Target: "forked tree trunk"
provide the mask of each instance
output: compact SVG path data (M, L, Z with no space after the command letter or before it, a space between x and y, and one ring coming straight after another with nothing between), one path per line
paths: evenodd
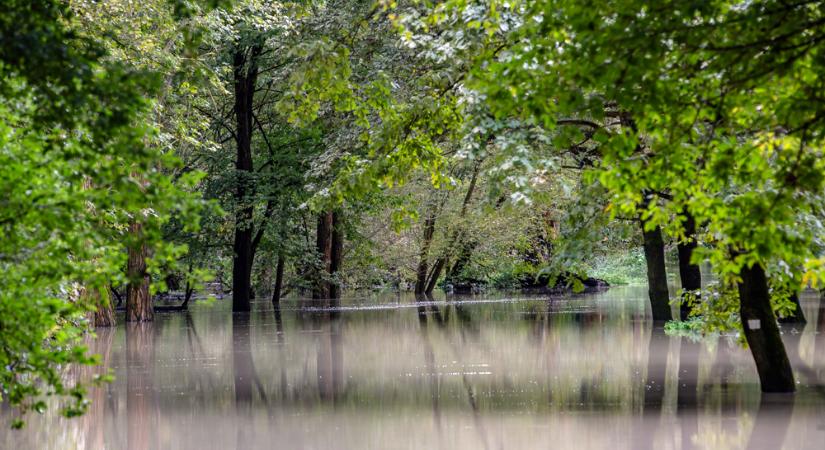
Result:
M697 243L695 238L696 232L696 225L693 216L688 213L685 214L686 221L684 226L686 240L678 243L677 247L678 253L680 277L683 291L692 293L696 296L701 288L701 272L699 266L691 263L691 259L693 252L697 247ZM680 304L680 316L681 320L686 320L692 311L692 306L684 302Z
M775 316L771 307L767 280L763 267L757 264L751 267L744 267L740 274L742 280L738 287L740 302L740 314L743 330L757 368L761 386L762 392L794 392L795 388L793 372L781 338Z
M126 322L145 322L152 321L154 317L154 313L149 290L150 280L146 265L147 249L144 243L140 242L130 246L128 250L127 273L128 278L126 308ZM133 222L130 226L130 233L136 240L141 241L142 229L142 224Z
M250 199L253 189L251 177L253 173L252 149L251 145L253 125L253 102L258 70L257 59L261 51L260 45L238 49L234 55L233 63L236 129L236 172L237 176L235 198L239 206L235 214L235 225L232 292L233 296L233 312L250 311L251 279L253 260L253 226L252 222L253 208Z
M644 241L644 250L647 268L647 276L649 288L649 296L651 304L652 314L654 321L667 321L672 319L672 315L669 300L669 296L665 263L664 244L661 228L657 226L653 229L649 231L645 229L644 222L641 221Z

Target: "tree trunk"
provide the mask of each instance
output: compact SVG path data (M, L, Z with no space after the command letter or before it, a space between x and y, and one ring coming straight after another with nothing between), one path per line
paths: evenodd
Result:
M128 278L126 306L126 322L143 322L152 321L154 317L154 313L149 290L150 278L147 272L146 262L147 252L145 244L141 243L130 246L128 250L127 273ZM142 225L138 223L132 223L130 226L130 234L139 241L142 233Z
M453 248L457 244L462 245L462 250L466 249L463 239L464 232L459 224L459 228L454 230L452 234L444 254L436 260L425 287L424 293L429 296L433 291L442 272L448 265L450 254ZM464 219L470 202L472 198L477 182L478 174L483 160L479 159L476 163L473 168L472 176L463 200L459 216L460 219Z
M795 306L794 312L787 316L779 318L779 323L797 323L802 324L807 323L804 313L801 306L798 293L794 291L789 298L789 299Z
M757 368L763 392L794 392L795 388L793 373L781 338L775 316L771 307L767 280L762 266L758 265L743 268L740 274L742 280L738 287L740 299L740 314L743 330Z
M316 274L315 287L313 290L313 299L330 299L330 285L328 278L330 272L332 260L332 238L333 216L332 212L323 212L318 217L316 232L316 251L320 260L320 266Z
M649 231L645 229L644 222L642 222L642 227L644 242L644 250L647 268L647 274L649 289L649 296L651 304L652 314L654 321L667 321L672 319L671 309L669 303L669 296L665 264L664 243L662 236L661 228L657 226L653 229Z
M107 290L103 296L100 291L96 290L92 293L94 294L97 306L94 312L94 319L93 323L96 328L107 327L112 327L116 326L116 323L114 307L112 300L112 293Z
M691 259L693 252L697 247L697 243L695 238L696 230L696 225L693 216L685 212L685 236L686 240L678 243L677 247L678 253L680 277L682 288L686 293L690 292L697 296L701 286L701 272L699 266L691 263ZM680 305L680 316L681 320L686 320L692 311L692 306L683 301Z
M329 272L331 276L335 275L341 270L343 259L344 230L341 212L334 212L332 215L331 238L331 242L330 265ZM340 299L341 295L341 289L340 280L335 277L329 283L330 299Z
M423 238L419 255L419 261L416 272L416 281L414 290L414 294L421 295L426 292L428 272L428 263L429 249L431 245L435 229L436 215L434 206L433 209L424 221Z
M283 284L283 276L285 260L283 254L280 254L278 258L276 270L276 277L272 300L273 305L275 306L279 305L280 301L282 288Z
M251 145L253 125L253 102L257 76L257 58L261 50L260 45L249 48L238 49L235 53L233 63L235 104L234 109L236 121L236 145L237 149L236 166L236 186L235 199L237 203L237 209L235 213L235 232L233 250L233 312L250 311L251 277L253 261L253 227L252 222L253 206L249 198L253 191L252 180L253 170L252 149Z

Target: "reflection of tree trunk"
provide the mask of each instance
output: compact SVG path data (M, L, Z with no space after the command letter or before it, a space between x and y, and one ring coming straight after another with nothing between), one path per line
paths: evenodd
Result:
M642 227L644 242L644 250L647 268L648 287L653 319L655 321L667 321L672 319L667 282L667 278L665 264L664 243L661 228L657 226L651 230L647 230L642 221Z
M790 295L789 299L794 305L794 311L787 316L778 318L780 323L803 323L803 324L807 322L803 311L801 306L798 292L795 292Z
M661 412L664 396L667 367L667 361L669 345L669 338L664 334L662 330L654 328L651 331L648 348L648 352L647 375L644 398L644 414L650 417L654 416L658 417Z
M255 375L251 352L250 331L250 319L248 315L242 315L234 314L232 317L232 352L236 407L239 411L243 409L248 408L252 400L252 385Z
M779 332L775 316L771 308L767 281L764 270L761 265L756 264L751 267L746 267L741 270L740 275L742 280L739 284L740 308L740 316L745 336L756 364L763 392L793 392L795 388L793 373L783 344Z
M749 449L782 449L790 423L793 412L794 400L795 396L778 396L763 393L761 397L758 410L747 447Z
M691 259L693 252L697 247L696 236L696 225L693 216L688 213L684 213L685 221L684 228L685 240L678 243L677 247L679 263L679 269L682 289L686 292L698 293L701 288L701 272L699 266L691 263ZM692 307L684 302L680 304L680 316L681 320L685 320L689 317Z
M127 273L129 280L127 288L126 317L126 322L144 322L153 320L154 314L149 291L150 278L146 267L147 249L142 240L142 224L135 222L130 225L130 233L135 240L140 241L130 246L128 250Z
M432 343L430 341L428 333L427 318L425 306L419 305L419 318L420 330L424 352L425 361L425 366L430 387L430 393L432 405L434 421L437 431L441 434L441 410L439 402L439 388L438 377Z
M152 324L146 323L127 324L126 333L127 384L127 431L128 449L138 449L159 448L157 432L158 419L157 414L157 400L153 382L154 370L154 328Z
M317 378L320 400L325 401L336 402L343 390L343 363L341 333L341 325L339 319L325 316L322 319L322 333L318 336L319 342L317 357Z
M693 447L693 436L698 435L698 393L697 389L698 377L698 365L700 349L700 345L687 338L682 338L680 351L677 396L677 414L681 423L682 449Z
M90 403L88 410L81 419L84 423L83 428L87 437L87 449L92 450L107 448L104 431L106 427L107 417L107 410L106 406L107 390L111 387L107 384L90 388L88 399ZM111 351L115 333L115 329L109 328L96 330L97 338L90 338L89 349L91 353L100 355L100 366L87 366L83 368L91 372L84 376L84 382L89 382L95 375L106 374L109 370L111 363Z
M251 285L251 277L253 261L253 207L250 197L254 187L252 177L254 169L252 156L253 102L258 71L257 60L262 49L258 44L248 48L240 48L235 51L233 59L234 93L234 108L236 123L236 141L237 153L235 166L237 179L235 199L239 207L235 213L235 231L233 249L233 312L250 311Z

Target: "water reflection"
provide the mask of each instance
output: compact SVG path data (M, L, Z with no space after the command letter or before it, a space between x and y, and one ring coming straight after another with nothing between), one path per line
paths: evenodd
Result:
M118 378L113 384L91 392L93 406L85 418L68 422L51 414L32 418L26 431L8 433L0 439L1 448L191 448L195 449L268 448L614 448L820 448L825 439L825 319L818 297L807 294L802 299L810 325L781 328L800 386L796 397L762 397L750 353L738 347L732 335L700 342L668 336L645 319L645 288L617 288L602 294L553 299L541 298L497 301L487 298L393 299L398 309L344 301L345 309L302 308L283 300L280 308L233 316L221 304L194 307L190 314L161 314L154 324L133 325L102 333L91 343Z

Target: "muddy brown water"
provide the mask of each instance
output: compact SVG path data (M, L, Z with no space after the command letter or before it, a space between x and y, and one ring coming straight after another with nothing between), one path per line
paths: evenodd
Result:
M1 419L3 449L251 449L255 448L314 449L559 449L740 449L825 449L825 310L814 293L802 295L808 325L782 326L783 336L798 382L798 394L762 396L750 354L736 343L735 336L719 336L698 342L669 336L649 322L645 287L615 287L604 293L561 297L510 297L499 295L437 301L420 306L411 297L394 295L344 300L342 309L301 311L294 301L285 300L279 314L263 301L251 315L231 315L229 300L195 303L188 313L159 314L153 324L123 326L102 332L90 345L116 377L113 383L90 391L91 406L86 417L63 420L52 410L43 415L29 414L24 430L8 431L8 411ZM89 376L91 369L73 370L65 376Z

